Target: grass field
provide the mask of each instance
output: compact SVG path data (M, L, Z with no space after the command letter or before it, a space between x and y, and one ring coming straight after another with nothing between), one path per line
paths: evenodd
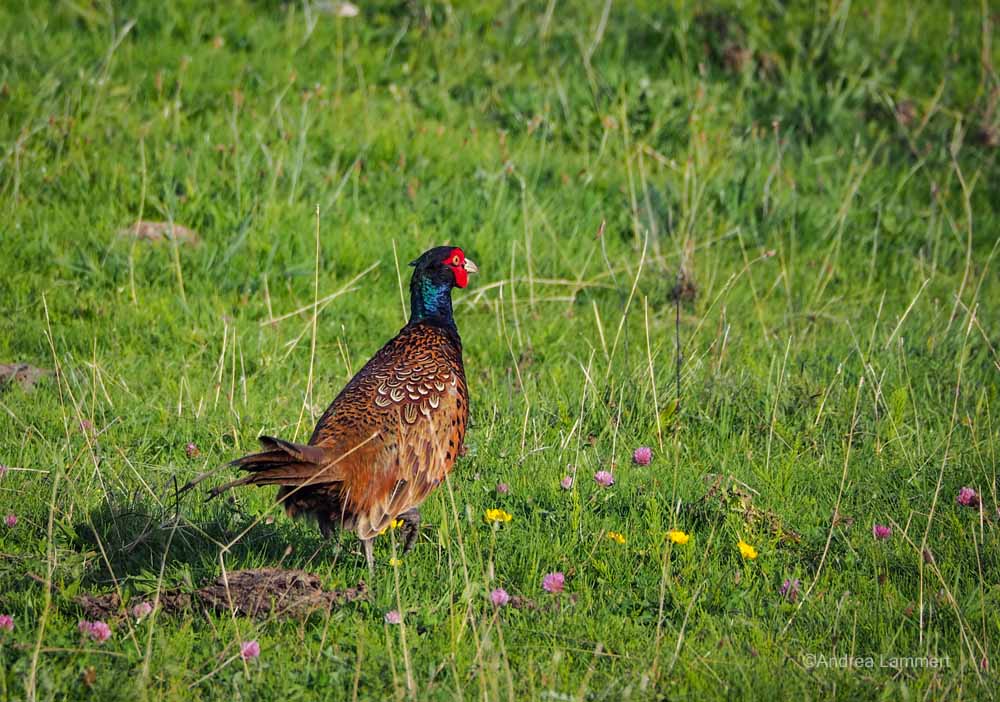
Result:
M363 2L357 17L338 17L336 2L129 3L7 0L0 16L0 361L57 370L27 390L13 382L0 392L0 465L0 587L0 615L13 615L13 631L0 630L0 699L420 699L995 699L1000 665L1000 349L1000 163L1000 16L990 2L705 2ZM462 246L483 272L455 297L473 406L466 452L449 481L425 503L420 543L396 565L394 532L378 540L373 581L353 535L327 544L310 524L286 519L267 490L249 490L206 503L202 489L177 497L182 483L253 449L261 432L304 441L327 402L405 320L406 262L442 242ZM231 571L271 566L307 569L329 590L367 583L367 597L301 619L167 611L163 593L191 592ZM122 596L103 643L79 632L84 593ZM140 240L126 233L139 220L188 226L201 242ZM563 594L544 592L543 576L564 572ZM494 587L519 597L500 609L489 602ZM129 612L142 601L160 605L139 622ZM501 526L483 520L495 507L513 515ZM652 447L650 466L632 462L638 446ZM243 661L240 646L257 640L260 656ZM604 489L592 476L611 470L616 483ZM691 535L683 546L666 537L673 528Z

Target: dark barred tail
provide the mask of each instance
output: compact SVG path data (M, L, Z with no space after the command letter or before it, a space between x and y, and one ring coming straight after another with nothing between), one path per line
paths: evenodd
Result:
M331 464L327 451L322 447L300 444L269 436L261 436L259 439L264 450L232 461L229 465L251 473L245 477L211 488L208 499L215 497L232 488L244 485L267 486L265 485L298 486L335 482L339 480L336 474L336 467ZM182 489L188 489L207 476L200 476Z

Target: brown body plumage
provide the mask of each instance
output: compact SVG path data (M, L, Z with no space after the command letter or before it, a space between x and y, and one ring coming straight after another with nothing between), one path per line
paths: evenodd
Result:
M290 516L314 516L325 536L337 528L355 532L364 544L368 564L372 567L372 540L398 518L404 521L406 549L412 544L419 521L418 507L451 471L466 433L469 403L459 334L451 313L451 287L465 287L468 273L478 270L459 248L437 247L418 258L411 283L411 319L399 334L382 347L343 389L321 417L307 445L261 436L263 450L232 462L250 475L211 490L213 496L238 485L279 486L278 496Z

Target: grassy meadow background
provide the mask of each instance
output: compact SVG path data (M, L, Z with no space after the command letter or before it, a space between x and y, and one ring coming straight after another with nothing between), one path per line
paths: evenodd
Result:
M58 370L28 391L12 383L0 395L0 515L17 521L0 529L0 614L14 615L14 631L0 631L0 699L422 699L995 699L1000 661L1000 531L998 527L1000 134L1000 14L984 2L362 2L357 17L337 17L335 2L171 3L7 0L0 8L0 361ZM377 576L371 581L355 538L325 544L311 524L286 520L266 490L246 490L205 504L202 489L177 498L178 485L255 447L260 432L305 441L319 413L363 362L405 322L407 261L443 242L462 246L482 271L455 299L473 405L466 455L424 508L420 543L394 567L392 535L376 542ZM78 595L119 591L130 606L169 589L193 590L229 570L280 565L315 572L330 589L368 582L369 598L295 621L200 614L108 619L114 634L103 645L80 637ZM140 241L119 233L139 220L174 222L196 231L201 243ZM947 658L941 668L879 668L879 656ZM815 666L819 656L875 656L873 669ZM494 610L487 596L497 586L538 606ZM562 596L545 594L540 580L552 570L567 574ZM982 509L956 504L960 487L976 489ZM236 654L245 641L258 640L261 656L245 663ZM500 528L483 523L491 507L514 516ZM778 593L785 579L802 581L796 602ZM637 446L653 448L650 466L632 464ZM665 538L674 527L692 535L683 547ZM615 485L602 489L592 476L613 469ZM739 538L757 548L756 560L740 558ZM873 523L892 526L891 539L875 541ZM385 624L387 611L402 611L402 625Z

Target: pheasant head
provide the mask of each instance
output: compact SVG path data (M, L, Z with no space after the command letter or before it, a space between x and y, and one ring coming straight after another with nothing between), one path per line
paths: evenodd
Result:
M465 288L468 283L468 274L478 272L478 268L471 259L466 258L462 249L457 247L441 246L428 250L410 264L414 269L410 284L411 304L411 322L425 321L442 323L449 326L454 326L452 309L451 292L454 287Z

